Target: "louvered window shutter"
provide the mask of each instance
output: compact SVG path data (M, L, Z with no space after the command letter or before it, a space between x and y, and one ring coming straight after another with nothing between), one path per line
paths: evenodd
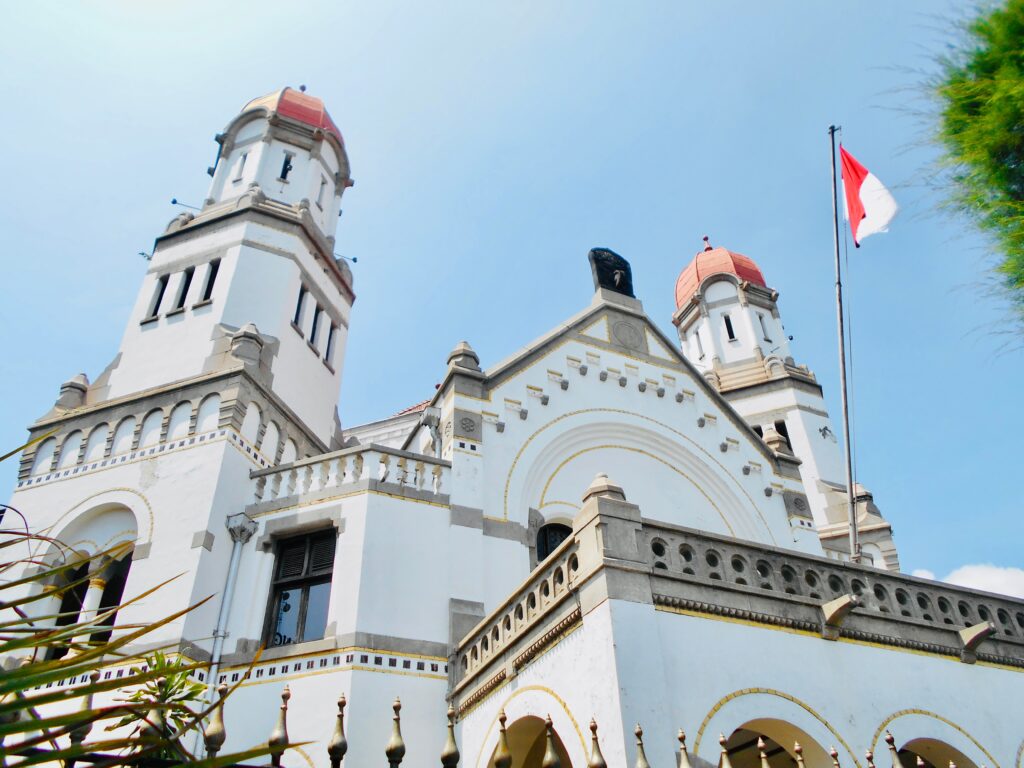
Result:
M335 553L336 537L333 529L329 534L315 538L311 541L310 574L328 573L332 571Z
M278 558L278 568L277 579L295 578L303 575L305 561L306 539L300 539L296 541L284 543L281 547Z

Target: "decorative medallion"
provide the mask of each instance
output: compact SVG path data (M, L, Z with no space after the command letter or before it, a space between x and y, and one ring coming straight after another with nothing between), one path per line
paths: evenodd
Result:
M638 349L642 348L643 342L643 336L640 330L629 322L623 321L618 321L612 327L612 333L614 338L622 345L630 349Z
M462 431L467 433L471 433L475 431L476 427L475 423L473 419L469 417L461 417L459 424Z

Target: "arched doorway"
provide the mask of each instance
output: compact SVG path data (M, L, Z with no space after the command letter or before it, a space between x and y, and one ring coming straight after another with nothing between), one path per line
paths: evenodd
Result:
M512 759L511 768L540 768L546 748L546 731L544 719L534 716L524 716L507 726L507 739ZM562 768L571 768L571 763L563 743L557 731L552 731L552 741L559 758ZM486 765L493 765L494 755L493 751Z
M916 768L919 756L926 768L948 768L951 762L959 768L977 768L976 764L959 750L940 740L932 738L916 738L909 741L900 748L898 753L902 764L905 768Z
M784 720L766 718L751 720L736 728L726 741L726 748L733 768L760 768L760 750L758 746L759 739L763 739L765 752L770 768L794 768L797 764L795 746L799 742L804 765L808 768L832 768L832 761L827 749L818 743L803 730Z

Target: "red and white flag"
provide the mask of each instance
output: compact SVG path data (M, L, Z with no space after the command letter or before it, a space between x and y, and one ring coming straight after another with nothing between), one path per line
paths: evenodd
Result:
M871 173L840 145L843 187L844 185L847 218L850 224L856 248L860 246L860 242L869 235L888 231L888 226L898 211L898 205L891 194L875 175Z

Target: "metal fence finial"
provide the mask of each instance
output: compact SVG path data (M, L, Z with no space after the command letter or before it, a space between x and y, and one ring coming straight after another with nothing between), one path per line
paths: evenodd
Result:
M277 722L268 741L271 755L271 763L274 768L281 768L281 756L287 747L289 742L287 727L287 718L288 702L291 696L289 685L285 685L281 697L282 703L280 707Z
M643 739L643 730L640 724L638 723L634 731L636 738L636 749L637 755L636 757L635 768L651 768L646 757Z
M719 768L732 768L731 761L729 757L727 746L727 740L724 734L720 734L719 739L720 749Z
M397 696L392 706L394 713L392 731L391 737L385 749L385 754L388 760L390 768L397 768L401 763L406 751L406 746L402 737L400 725L400 716L401 704L400 700Z
M591 753L587 764L589 768L607 768L607 764L604 758L600 748L598 736L598 726L595 719L591 719L589 727L592 735Z
M507 739L506 723L507 717L503 709L499 713L499 727L498 744L495 751L493 762L493 768L511 768L512 762L512 758Z
M344 710L347 703L346 697L342 693L337 702L338 712L335 727L330 740L327 746L327 750L332 768L339 768L344 757L347 751L348 744L344 729Z
M554 745L553 723L549 714L545 720L545 732L546 746L541 765L541 768L562 768L559 756Z
M679 755L678 768L691 768L691 765L688 756L686 744L686 735L683 729L679 729L677 737L680 745L679 750L680 750Z
M208 757L215 757L225 742L226 738L226 732L223 717L223 709L224 699L228 689L227 685L222 683L217 687L218 700L211 714L209 723L204 732L204 745Z
M440 757L441 763L446 768L457 768L460 756L455 738L454 729L456 713L454 708L450 703L447 713L447 737Z

